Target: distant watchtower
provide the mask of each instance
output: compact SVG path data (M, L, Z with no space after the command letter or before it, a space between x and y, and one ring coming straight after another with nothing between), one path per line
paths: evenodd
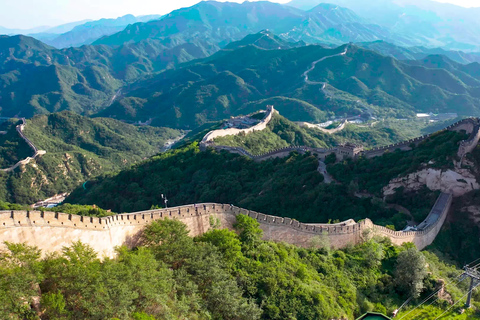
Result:
M337 147L337 149L336 153L337 159L342 160L348 158L354 158L365 149L361 146L349 143L347 143Z

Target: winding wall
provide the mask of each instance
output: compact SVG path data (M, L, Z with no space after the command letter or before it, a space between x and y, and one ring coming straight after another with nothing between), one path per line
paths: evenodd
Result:
M443 129L431 134L425 135L398 143L363 151L357 152L352 151L347 154L342 152L345 148L336 147L332 148L314 148L302 146L293 146L276 149L266 153L254 155L239 147L220 146L211 142L203 145L203 148L212 147L217 150L225 150L230 152L248 156L256 161L260 161L272 158L288 156L290 152L295 151L302 153L309 151L317 155L319 159L324 160L326 156L332 153L336 153L337 159L341 160L347 157L359 157L361 156L369 158L380 156L387 152L393 152L397 150L407 151L412 149L412 146L417 146L430 137L441 132L447 131L465 131L470 135L468 139L460 142L458 154L461 159L475 148L480 140L480 119L476 118L466 118L455 123Z
M125 245L132 247L138 244L141 231L147 224L155 220L168 218L177 219L186 224L192 236L198 236L209 230L212 217L218 220L222 228L232 228L238 214L245 214L257 220L264 231L264 240L282 241L304 247L312 247L312 240L318 237L327 237L332 247L339 248L362 242L370 232L390 238L394 244L400 245L405 242L414 242L420 250L434 241L445 219L451 204L452 198L450 194L442 194L441 207L435 206L438 213L436 221L431 221L422 231L411 231L407 232L395 231L375 225L368 219L356 223L350 220L337 224L304 224L292 219L272 216L236 207L231 205L210 203L191 205L165 209L151 210L128 214L123 214L101 218L85 217L61 213L33 211L0 211L0 248L5 240L14 243L24 243L37 246L44 254L57 251L77 240L92 246L101 256L114 257L116 246Z
M275 111L273 106L269 105L267 108L266 114L262 121L256 125L246 129L238 129L234 128L215 130L211 131L205 135L200 144L203 145L207 144L213 141L214 139L230 135L237 135L241 133L244 134L248 134L255 131L261 131L265 129L270 121Z
M42 150L38 150L38 148L25 136L23 132L24 128L26 125L26 120L25 118L21 118L22 122L23 123L18 125L17 124L16 129L18 133L33 150L34 151L34 155L32 157L28 157L24 159L19 161L14 165L8 168L4 169L0 169L0 171L9 172L15 170L18 166L27 164L38 156L46 153L46 151Z

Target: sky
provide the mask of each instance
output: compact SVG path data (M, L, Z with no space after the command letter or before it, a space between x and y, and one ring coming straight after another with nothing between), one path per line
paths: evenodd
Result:
M25 29L41 26L54 26L70 22L88 19L95 20L102 18L114 18L128 14L138 15L159 14L165 14L182 7L188 7L198 2L200 0L0 0L0 26L8 28ZM480 0L435 0L439 2L447 2L467 7L480 7ZM273 2L286 3L290 0L271 0ZM235 2L243 2L243 0L229 0Z

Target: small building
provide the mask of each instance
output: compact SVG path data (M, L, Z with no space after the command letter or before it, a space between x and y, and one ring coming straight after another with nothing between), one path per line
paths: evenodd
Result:
M392 320L392 319L380 313L368 312L370 313L367 313L358 318L357 320Z
M349 143L347 143L337 147L337 150L336 155L339 160L342 160L348 158L354 158L365 149L361 146Z

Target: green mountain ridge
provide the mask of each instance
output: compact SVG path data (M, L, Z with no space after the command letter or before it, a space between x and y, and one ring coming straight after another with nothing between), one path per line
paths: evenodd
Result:
M475 62L480 62L480 53L476 52L467 52L447 50L440 48L414 47L402 47L380 40L372 42L357 42L355 45L371 50L375 51L385 56L391 56L399 60L416 60L425 58L430 55L443 55L458 63L467 64Z
M112 98L120 87L144 75L170 67L174 64L191 60L200 57L205 57L208 53L192 44L173 47L167 47L155 40L148 40L135 44L128 44L115 48L104 46L85 46L60 50L52 48L33 38L22 36L0 36L0 102L2 106L1 116L17 116L30 117L34 115L65 110L70 110L82 114L93 114L108 106Z
M347 124L344 129L332 134L324 132L317 128L312 128L301 126L276 113L267 126L266 130L256 131L247 135L233 135L217 138L213 141L216 145L242 148L254 155L263 154L278 149L291 146L305 146L315 148L331 148L346 143L352 143L358 145L362 145L365 149L369 149L394 144L427 134L433 133L455 122L454 118L445 122L429 124L424 121L414 120L409 121L390 119L377 123L373 125L369 124L358 125L352 124Z
M64 111L47 115L38 115L27 121L24 133L33 143L36 147L48 152L34 161L11 172L0 172L0 199L18 203L29 204L62 192L68 192L80 184L97 175L129 166L159 152L164 145L166 141L177 138L181 133L176 130L165 128L137 127L114 120L101 118L91 119L69 112ZM19 145L9 152L1 152L3 164L11 164L19 160L26 155L31 156L32 151L26 143L20 141ZM5 142L1 150L18 140L15 136ZM9 138L5 136L0 138Z
M480 102L479 97L480 76L478 63L465 65L454 62L443 56L429 56L419 61L401 61L352 45L331 49L316 45L285 49L264 49L245 41L235 49L222 50L207 58L187 63L174 70L169 70L133 84L124 90L123 97L97 115L132 121L153 119L153 124L161 126L172 126L180 128L194 128L204 123L263 109L267 103L274 104L283 115L294 121L320 122L334 116L356 116L367 112L382 117L412 118L415 112L452 112L468 116L480 114ZM330 57L318 63L309 74L309 80L318 84L305 84L304 72L310 68L312 63L322 57ZM347 48L345 56L333 56L343 52ZM256 41L257 37L249 37L251 43ZM326 89L322 89L322 82L327 83Z

